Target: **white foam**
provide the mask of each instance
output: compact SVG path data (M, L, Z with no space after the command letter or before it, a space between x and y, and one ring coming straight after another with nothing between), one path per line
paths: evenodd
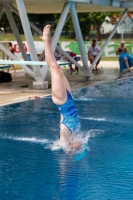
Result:
M51 144L46 147L47 149L51 149L53 151L60 150L61 149L61 145L59 140L54 141L52 144Z
M19 141L23 141L33 143L40 143L44 144L49 143L49 140L45 139L40 139L33 137L21 137L7 136L6 134L1 136L0 136L2 139L6 139Z
M132 123L131 119L124 120L121 118L122 119L118 118L120 119L114 117L110 118L103 118L105 117L101 118L89 117L83 117L79 116L80 119L87 120L97 121L101 121L113 123L117 123L122 124L126 123L127 125L127 123L130 124Z
M20 138L22 137L17 137L13 139L16 139L14 140L23 141L35 143L44 143L42 144L47 143L48 143L48 140L46 139L38 139L34 137L29 138L25 137Z
M89 102L90 101L94 101L95 98L90 98L82 97L80 98L74 98L74 101L84 101Z
M106 121L106 118L101 118L89 117L81 117L81 116L78 118L83 119L89 120L100 121Z

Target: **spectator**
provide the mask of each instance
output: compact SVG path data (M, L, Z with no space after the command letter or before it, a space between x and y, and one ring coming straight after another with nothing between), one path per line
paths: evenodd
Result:
M72 74L72 72L76 70L78 75L79 71L78 68L75 64L75 70L73 70L72 65L73 64L69 65L70 69L70 74ZM77 57L75 53L71 51L69 54L70 56L74 58L75 61L78 61Z
M10 52L14 54L14 49L11 42L9 42L8 41L7 46ZM14 75L16 75L16 70L14 65L10 65L12 66L14 71ZM12 60L12 58L9 58L9 60Z
M123 71L121 70L128 69L128 72L130 72L130 67L132 67L133 65L133 56L130 55L128 50L125 46L125 41L121 41L120 46L116 51L116 55L119 55L119 59L120 69L120 73Z
M60 60L62 56L62 54L56 49L54 54L56 59L56 60ZM61 44L57 43L58 46L61 46L59 45Z
M96 39L93 39L92 42L91 46L88 48L88 59L90 62L92 64L95 58L98 54L100 52L100 48L96 45L97 43ZM99 63L101 58L97 61L95 68L97 72L98 70L98 68L97 67ZM94 69L93 70L94 72Z
M86 36L85 39L85 41L89 41L90 40L89 36Z

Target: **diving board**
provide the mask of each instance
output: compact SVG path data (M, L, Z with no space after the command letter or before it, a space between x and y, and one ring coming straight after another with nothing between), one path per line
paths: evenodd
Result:
M7 66L0 66L0 69L8 69L12 67L9 65Z
M27 61L13 60L0 60L0 64L7 65L13 65L11 64L16 65L35 65L33 66L38 65L47 65L47 62L43 61ZM57 61L58 65L62 66L66 65L70 65L72 63L68 62L58 62Z

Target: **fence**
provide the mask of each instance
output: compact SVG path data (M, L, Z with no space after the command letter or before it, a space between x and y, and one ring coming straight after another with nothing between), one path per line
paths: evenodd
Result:
M78 48L78 44L75 40L75 42L59 42L62 49L67 52L72 51L78 55L80 55L79 46ZM110 42L105 49L102 54L103 57L116 57L116 53L115 55L116 50L120 45L119 43L111 42ZM43 52L44 48L43 42L34 42L36 51L37 54L41 54ZM13 41L14 48L15 54L19 59L22 59L22 57L18 44L17 45L16 41ZM133 44L126 44L126 46L129 51L132 56L133 54ZM84 48L85 46L86 55L88 52L88 48L91 44L91 41L87 42L84 42ZM0 58L3 59L7 59L8 57L5 53L0 50ZM30 53L28 49L28 46L26 41L23 42L23 43L25 50L27 54L31 54ZM101 49L104 43L105 42L98 42L98 45L100 48ZM3 44L6 46L6 43Z
M116 57L116 54L115 53L117 49L120 45L119 43L110 42L107 46L102 54L103 57ZM79 46L78 48L78 43L76 42L60 42L60 45L63 50L68 51L72 51L78 55L80 55ZM133 54L133 45L131 44L126 44L126 46L131 54ZM87 42L84 42L85 49L86 51L86 55L88 51L88 47L91 45L91 41ZM101 49L104 43L105 42L98 42L98 45L100 48Z

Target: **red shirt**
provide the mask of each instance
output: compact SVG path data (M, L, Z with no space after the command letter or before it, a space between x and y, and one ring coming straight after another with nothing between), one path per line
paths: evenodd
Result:
M71 52L68 54L72 57L77 61L77 57L75 53L73 52Z

